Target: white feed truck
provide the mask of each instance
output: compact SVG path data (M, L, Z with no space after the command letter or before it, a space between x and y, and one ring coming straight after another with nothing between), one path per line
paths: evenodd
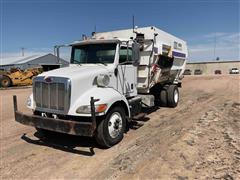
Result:
M27 107L33 110L33 115L28 115L18 111L17 104L17 97L13 96L15 117L16 121L26 125L34 126L38 131L45 132L52 131L69 134L83 136L93 136L99 144L105 147L110 147L121 141L128 128L129 123L135 118L141 116L142 112L142 107L147 107L151 108L160 104L166 107L176 107L179 100L179 94L178 87L181 87L181 81L186 63L186 59L188 54L186 42L155 27L138 28L113 31L109 32L93 33L91 38L85 38L80 41L76 41L70 44L71 48L71 58L69 67L61 68L43 73L34 78L33 83L33 92L27 100Z

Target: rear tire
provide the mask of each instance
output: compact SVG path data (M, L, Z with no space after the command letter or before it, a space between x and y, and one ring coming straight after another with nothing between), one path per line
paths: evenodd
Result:
M167 105L167 94L166 90L168 86L162 86L159 84L155 85L151 90L150 92L153 96L154 94L155 101L155 105L158 106L166 107Z
M167 98L168 106L171 107L176 107L178 105L179 99L179 91L177 86L175 85L170 85L167 90Z
M2 87L6 87L4 88L11 86L11 79L10 78L6 76L2 76L0 79L0 86Z
M160 92L160 106L166 107L167 105L167 91L164 89L163 88Z
M96 133L95 138L98 144L106 148L112 147L114 145L120 142L123 138L126 127L126 121L125 112L123 108L121 107L115 106L117 107L114 107L107 113L106 118L101 121L97 128L97 132Z

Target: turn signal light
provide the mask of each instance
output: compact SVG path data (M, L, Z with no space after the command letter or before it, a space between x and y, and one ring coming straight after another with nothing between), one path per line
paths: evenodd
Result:
M105 104L101 104L97 106L96 105L96 110L94 110L98 113L104 112L107 108L107 105Z

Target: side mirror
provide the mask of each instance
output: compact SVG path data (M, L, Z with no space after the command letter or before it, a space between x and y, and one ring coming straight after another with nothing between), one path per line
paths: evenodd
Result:
M140 45L138 43L134 42L132 45L132 57L133 65L135 66L139 65L140 55Z

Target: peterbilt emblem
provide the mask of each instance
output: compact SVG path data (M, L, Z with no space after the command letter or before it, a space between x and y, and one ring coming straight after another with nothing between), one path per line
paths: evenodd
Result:
M52 82L52 78L50 77L46 77L48 76L44 77L45 82L49 82L48 83Z

